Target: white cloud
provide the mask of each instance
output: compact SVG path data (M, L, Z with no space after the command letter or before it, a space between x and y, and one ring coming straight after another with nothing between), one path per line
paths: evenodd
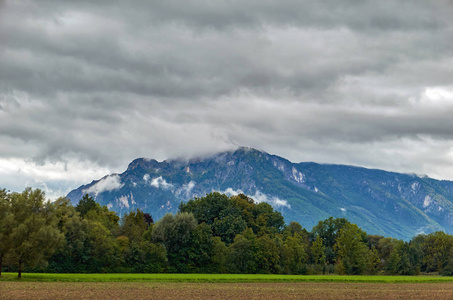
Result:
M93 192L96 196L100 193L106 191L110 191L118 189L119 189L125 185L121 183L121 179L118 175L114 174L116 175L110 175L105 177L98 182L87 189L84 190L83 193L88 193L92 194Z
M191 181L189 183L185 184L181 187L181 191L185 193L186 197L189 197L192 190L195 187L196 183L197 182Z
M94 179L103 177L110 172L109 169L93 166L90 162L84 161L78 161L75 159L68 159L65 161L58 161L54 162L46 161L39 163L18 158L12 158L8 159L0 158L0 188L5 188L12 191L18 192L22 192L26 187L39 188L44 191L47 197L52 200L64 196L72 190L83 184L90 182Z
M129 203L128 196L121 196L121 197L116 199L116 201L121 208L129 208Z
M289 205L287 201L274 196L269 196L259 191L256 191L254 195L247 195L247 196L252 198L256 203L264 202L268 203L275 208L284 207L291 208L290 203ZM224 191L220 192L229 196L236 196L240 194L245 194L242 190L238 189L239 190L235 190L231 188L228 188Z
M268 196L265 194L259 191L256 191L254 195L250 197L252 198L257 202L264 202L268 203L272 206L277 208L280 207L284 207L291 208L290 204L285 200L283 200L277 197L272 196Z
M149 183L148 182L150 178L150 175L149 174L145 174L143 177L143 181L144 179L145 183Z
M424 91L420 98L422 105L428 106L432 106L435 108L442 109L451 108L453 105L453 87L450 86L446 87L427 87Z
M164 189L164 190L173 188L173 186L171 183L167 183L165 179L162 178L162 176L158 176L160 177L154 178L152 179L150 185L157 188L161 188Z
M240 194L244 194L245 193L241 190L240 189L236 190L235 190L231 188L228 188L224 191L220 191L220 193L225 194L229 196L236 196Z

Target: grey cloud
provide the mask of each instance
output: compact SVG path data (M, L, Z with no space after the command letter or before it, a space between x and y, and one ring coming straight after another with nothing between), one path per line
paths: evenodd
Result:
M43 0L36 4L31 1L0 1L0 159L33 160L39 167L62 162L67 163L69 172L78 168L77 161L93 163L94 168L120 171L134 158L143 156L161 159L184 155L188 156L228 149L235 144L257 147L298 161L318 159L323 162L338 162L406 170L422 159L427 162L417 170L445 177L453 175L453 170L445 169L442 175L442 164L429 156L442 157L444 165L451 162L453 76L451 46L453 42L452 2L447 0L423 1L355 1L351 0L307 1L70 1ZM447 93L438 100L426 95L427 89L437 89Z
M346 74L358 74L371 71L379 71L407 58L410 53L420 52L418 56L432 56L433 52L423 53L429 49L419 43L440 45L422 32L423 41L419 41L412 33L396 35L366 34L341 29L342 23L336 23L328 28L310 27L315 21L301 16L295 17L290 12L302 12L311 15L321 12L344 21L352 19L334 10L350 12L357 18L368 18L368 12L386 16L370 2L363 6L355 6L350 3L335 4L329 3L330 11L325 7L313 7L312 2L304 4L307 8L299 9L295 3L290 2L286 5L278 5L271 2L260 5L256 2L249 4L230 3L225 10L226 3L222 2L207 5L194 1L184 5L160 1L147 3L154 9L144 9L137 4L124 7L122 2L116 3L126 11L162 16L161 22L150 27L145 23L138 23L132 32L124 24L131 22L116 10L114 5L93 15L89 20L94 28L100 25L103 30L97 34L77 34L77 25L65 25L53 20L43 22L43 29L31 21L29 26L24 25L22 39L20 29L11 40L19 49L26 48L24 55L5 62L5 69L13 70L1 79L23 89L27 88L34 92L51 92L56 89L67 90L132 92L166 98L181 98L231 94L241 87L266 94L276 89L288 89L297 95L313 88L317 92L327 87ZM212 10L225 15L235 15L236 9L247 12L247 16L256 14L263 15L264 28L252 29L241 26L241 22L234 22L236 30L226 32L214 30L201 31L172 22L177 18L203 20L202 16L190 14L192 10L201 14L206 10ZM404 4L393 3L396 9L384 8L390 13L396 13L415 21L421 18L410 18L406 15L411 12L431 14L422 2L408 10ZM281 13L281 20L303 20L309 24L295 24L291 35L285 34L288 28L277 22L274 31L272 20ZM55 13L55 18L65 19L65 10ZM434 16L428 15L428 20L438 20ZM449 44L445 43L441 50L447 50ZM273 30L278 37L272 41ZM324 24L323 17L316 21ZM52 37L52 30L58 33ZM406 44L410 50L402 48ZM70 30L68 35L62 34Z
M145 1L147 8L143 11L143 15L153 20L164 22L169 19L200 27L211 27L217 29L250 26L262 26L267 24L278 25L313 26L324 28L329 27L348 26L359 29L378 29L387 30L405 28L436 28L442 25L442 21L437 18L446 14L439 14L445 7L449 7L449 3L444 1L383 1L379 2L373 1L297 1L221 1L209 2L197 0L193 1L186 1L183 5L177 1Z

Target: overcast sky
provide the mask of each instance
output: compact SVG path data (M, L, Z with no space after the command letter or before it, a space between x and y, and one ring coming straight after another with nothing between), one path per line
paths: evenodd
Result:
M90 1L48 0L30 1L0 0L0 187L19 192L28 186L43 188L49 197L65 195L69 190L113 172L123 172L134 158L145 157L161 160L173 157L203 155L240 145L252 147L285 157L294 162L308 161L353 165L427 175L434 178L453 180L453 0L362 0L275 0L240 0Z

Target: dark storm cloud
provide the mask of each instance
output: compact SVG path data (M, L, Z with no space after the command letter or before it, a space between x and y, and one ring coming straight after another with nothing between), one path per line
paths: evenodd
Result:
M0 158L3 162L20 161L37 164L37 169L21 167L22 175L27 170L29 178L40 177L39 167L59 169L63 163L63 177L89 165L121 171L134 157L145 156L161 159L174 156L200 154L228 148L235 144L257 147L298 161L305 160L354 164L406 171L425 172L438 177L453 177L453 169L444 166L452 163L453 59L451 48L453 42L452 1L355 1L351 0L299 1L43 1L0 1ZM42 171L42 178L50 178L49 171ZM5 167L0 174L8 174Z
M51 10L55 1L46 1L42 6L11 14L11 22L3 26L15 53L5 64L5 69L13 70L2 77L3 81L34 92L51 93L57 89L68 90L131 92L160 97L182 98L230 94L243 87L267 94L275 89L287 89L297 95L306 90L323 89L345 75L384 70L407 56L414 55L416 59L429 58L436 53L449 50L448 42L438 43L446 36L434 34L445 28L445 8L439 4L395 2L381 4L334 1L320 3L314 2L290 2L280 5L276 2L217 2L191 1L183 4L171 1L141 2L114 2L110 5L96 5L85 3L59 3ZM408 34L384 34L375 30L386 29L394 23L396 32L402 31ZM28 21L19 26L13 20L24 17ZM424 44L436 45L437 49L425 49L432 47Z

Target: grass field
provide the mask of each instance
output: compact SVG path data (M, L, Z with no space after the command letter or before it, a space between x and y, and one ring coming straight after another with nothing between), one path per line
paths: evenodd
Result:
M21 281L36 282L176 282L187 283L191 282L200 283L257 283L304 282L313 282L366 283L430 283L453 282L453 277L433 276L350 276L328 275L276 275L254 274L111 274L62 274L40 273L23 273ZM3 273L0 282L5 281L19 281L17 278L17 273Z

